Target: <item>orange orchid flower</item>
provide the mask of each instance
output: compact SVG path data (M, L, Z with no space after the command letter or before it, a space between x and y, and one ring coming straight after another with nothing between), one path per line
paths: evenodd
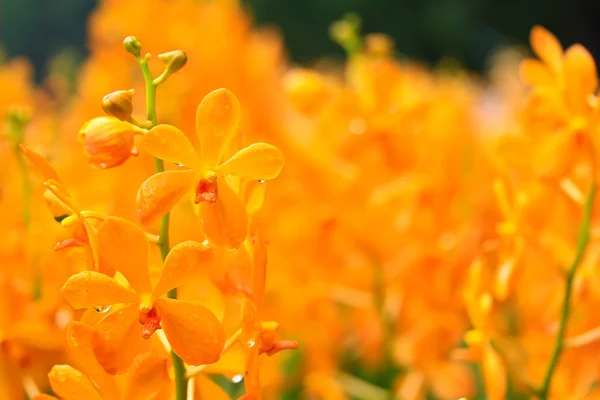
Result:
M88 263L88 270L97 270L113 277L115 270L111 265L105 262L97 251L96 238L97 230L95 224L106 216L92 211L83 210L70 194L54 169L44 157L20 144L23 155L27 158L39 175L43 178L46 189L44 196L46 202L56 221L66 228L71 232L72 237L57 243L54 247L56 251L79 246L84 249Z
M144 353L137 356L128 371L124 388L117 384L117 378L107 374L95 359L92 348L94 329L88 325L78 322L73 322L68 326L66 339L70 357L79 368L77 369L69 365L55 365L48 375L51 387L60 400L162 400L170 397L171 383L168 373L166 357L154 353ZM34 399L39 400L57 399L49 395L39 395Z
M143 138L143 145L147 152L160 159L188 167L190 170L174 170L155 174L143 183L138 193L137 200L138 215L142 224L146 224L165 214L186 194L195 189L194 203L200 204L199 212L201 225L208 240L216 246L230 249L239 247L246 240L248 229L247 211L234 186L234 178L243 178L262 182L276 178L283 168L284 161L281 151L274 146L264 143L254 143L239 151L226 161L222 161L226 148L235 135L240 115L240 105L235 95L226 89L218 89L205 96L198 107L196 115L196 127L197 135L186 135L175 127L168 125L159 125L151 129Z
M275 332L278 328L278 323L271 321L262 321L264 305L265 287L267 256L265 242L258 232L255 241L251 276L252 286L252 298L242 297L242 316L241 337L242 344L248 349L245 373L245 379L246 395L241 399L248 400L258 400L262 399L259 370L259 355L265 353L271 356L283 350L297 349L298 343L294 341L282 340L277 340Z
M193 365L214 363L219 359L224 343L224 333L221 324L212 312L200 304L165 297L168 291L180 285L213 263L213 254L209 247L191 241L180 243L173 248L166 259L159 279L155 285L151 284L148 265L149 242L144 232L130 221L110 216L100 226L98 232L98 246L103 255L127 280L131 288L127 288L111 277L95 271L85 271L71 276L62 288L63 295L73 307L79 309L123 304L122 308L112 312L100 320L96 328L99 333L95 338L93 345L96 357L108 373L117 374L125 372L137 354L147 349L147 340L157 330L162 328L174 352L187 363ZM140 331L134 328L140 323Z

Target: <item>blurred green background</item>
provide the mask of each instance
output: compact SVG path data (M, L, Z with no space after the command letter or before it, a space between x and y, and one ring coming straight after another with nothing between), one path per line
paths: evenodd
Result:
M281 29L290 57L296 62L307 63L324 56L340 56L343 51L328 39L328 24L350 11L356 12L362 17L364 32L384 32L394 37L400 54L434 63L445 56L457 59L470 68L482 71L487 56L498 46L508 44L526 44L529 30L533 24L542 24L551 30L566 44L581 42L598 58L600 33L600 0L244 0L259 24L274 24ZM85 55L86 17L96 4L96 0L0 0L0 42L9 56L25 55L33 61L38 79L42 77L52 56L66 49L73 58L82 59Z

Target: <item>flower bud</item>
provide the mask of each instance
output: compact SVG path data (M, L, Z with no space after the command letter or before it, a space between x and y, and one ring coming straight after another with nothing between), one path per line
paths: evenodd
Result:
M135 90L131 89L129 90L118 90L103 97L102 104L103 110L108 114L117 118L122 121L128 121L133 111L132 97Z
M361 43L360 34L361 25L360 18L357 14L352 13L348 13L340 20L334 22L330 28L330 37L336 42L344 48L349 55L353 54L359 51L362 45Z
M166 63L165 73L167 76L172 74L176 72L182 68L186 64L188 59L186 53L181 50L176 50L168 52L158 55L159 59Z
M374 33L366 36L365 39L365 44L367 51L370 55L377 56L388 56L392 54L394 50L394 41L388 36L384 34L378 33Z
M142 46L140 41L134 36L129 36L124 39L123 43L123 47L124 47L126 51L133 55L137 58L141 58L141 48Z
M114 167L119 165L126 161L131 155L137 155L137 151L134 144L135 130L134 126L127 122L121 121L114 117L98 117L87 122L81 129L78 136L78 140L84 144L86 153L89 157L89 161L91 166L102 169Z

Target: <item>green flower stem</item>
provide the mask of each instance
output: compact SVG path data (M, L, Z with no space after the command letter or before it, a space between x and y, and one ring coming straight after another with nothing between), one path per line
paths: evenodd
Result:
M149 55L148 55L138 60L140 66L144 77L146 90L146 104L147 118L150 122L152 127L156 126L158 123L157 119L156 106L156 91L157 87L154 83L149 67L148 63ZM163 168L164 171L164 165Z
M391 398L391 394L386 390L377 386L341 371L336 373L337 380L343 385L345 391L354 398L362 400L378 400Z
M146 104L147 118L150 123L150 128L158 125L156 109L156 90L158 85L154 83L148 64L149 54L138 60L144 77L146 89ZM171 351L174 373L174 380L176 387L176 400L187 400L187 382L185 365L182 360L175 352ZM170 250L169 239L169 229L170 213L166 213L161 219L158 244L162 260L164 262ZM155 158L155 168L157 173L164 172L165 169L163 160ZM168 297L173 299L177 298L177 288L168 292Z
M29 121L15 114L8 117L8 135L14 147L14 152L16 156L22 183L22 222L25 230L27 233L30 229L32 221L31 203L32 195L32 182L29 175L29 169L24 156L19 147L23 142L24 130ZM33 279L32 296L36 302L41 299L41 274L36 256L32 261L33 273Z
M31 207L32 189L32 183L28 172L28 168L23 155L19 149L16 151L19 167L22 179L22 219L25 230L28 232L30 229L32 221ZM32 260L33 274L32 296L35 301L39 301L42 296L42 291L41 274L38 262L37 253Z
M561 355L569 316L571 307L571 298L573 287L574 277L582 259L590 239L590 228L594 202L597 186L595 182L591 186L585 205L583 221L580 230L577 245L576 255L566 275L565 289L556 341L553 350L545 377L542 385L538 393L538 397L542 400L547 400L553 376Z
M25 159L21 151L18 148L16 152L22 180L22 219L25 230L28 232L30 229L32 221L31 205L32 193L32 182L29 175ZM32 296L35 301L39 301L42 296L42 283L41 272L39 267L37 254L35 254L32 260L33 274Z
M394 321L386 307L386 293L384 269L379 259L375 254L371 254L373 262L374 274L373 295L374 305L379 314L380 318L382 333L382 347L383 357L379 376L376 384L385 389L392 389L395 382L402 371L391 355L393 352L393 343ZM381 399L391 399L391 394L388 392L387 397L378 397Z

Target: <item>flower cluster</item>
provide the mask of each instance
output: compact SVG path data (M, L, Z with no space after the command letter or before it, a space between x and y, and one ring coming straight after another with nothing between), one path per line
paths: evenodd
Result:
M395 57L393 41L383 34L360 35L360 21L354 14L332 24L330 35L348 54L344 66L289 67L276 32L255 28L238 1L102 0L90 21L90 54L72 88L59 67L38 88L31 83L30 68L22 59L0 65L1 164L2 264L0 268L0 399L152 399L157 400L299 398L332 400L343 399L600 399L597 349L600 344L600 276L596 267L600 248L596 193L600 123L597 66L587 49L577 44L565 49L546 28L533 27L530 39L533 58L509 50L498 55L485 80L452 64L433 69Z

